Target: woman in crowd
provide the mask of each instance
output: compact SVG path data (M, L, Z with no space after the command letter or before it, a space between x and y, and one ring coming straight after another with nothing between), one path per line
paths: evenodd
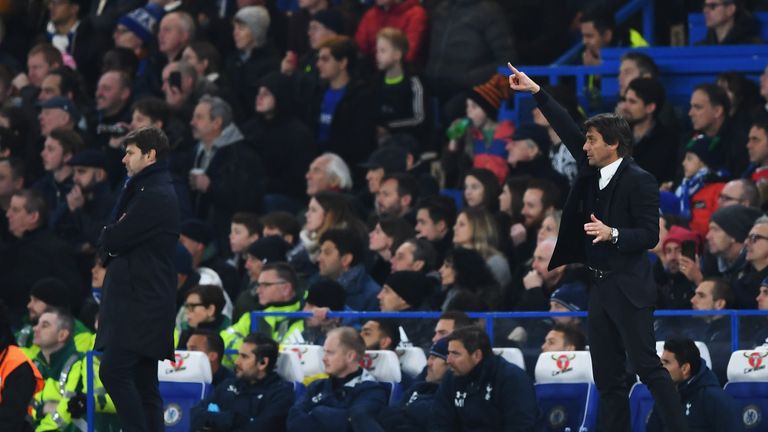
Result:
M483 302L488 310L497 310L501 308L500 302L501 292L499 285L480 253L474 250L458 247L448 251L443 264L439 271L441 278L444 298L442 306L443 311L450 309L457 303L457 299L475 296Z
M497 223L491 214L481 209L465 208L458 214L454 228L454 235L453 240L454 246L475 250L483 257L499 285L505 288L511 281L511 276L508 260L497 250L498 238Z
M492 213L496 213L499 209L499 202L501 189L495 175L489 170L482 168L474 168L467 172L464 179L464 202L467 207L480 208Z

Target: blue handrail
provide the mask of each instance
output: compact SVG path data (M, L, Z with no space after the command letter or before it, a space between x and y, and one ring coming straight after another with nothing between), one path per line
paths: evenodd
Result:
M728 316L731 321L731 351L739 350L739 318L745 316L768 316L768 310L711 310L705 311L683 310L656 310L653 315L657 317L680 317L713 315ZM494 319L546 318L559 317L588 317L588 312L550 312L536 311L534 312L471 312L467 314L471 318L481 318L486 320L486 330L489 336L493 341ZM429 318L438 319L442 312L372 312L331 312L327 313L327 318L349 318L353 319L374 318ZM87 367L87 414L88 432L94 432L94 374L93 367L94 357L102 353L95 351L88 351L86 355ZM312 316L312 312L271 312L253 311L251 315L251 331L257 330L259 317L278 316L293 318L306 318Z
M643 37L651 46L653 44L654 10L655 9L654 0L633 0L615 13L615 20L618 25L622 24L629 19L632 15L641 10L643 25L642 29ZM579 41L553 62L551 66L559 66L570 62L583 48L583 43Z

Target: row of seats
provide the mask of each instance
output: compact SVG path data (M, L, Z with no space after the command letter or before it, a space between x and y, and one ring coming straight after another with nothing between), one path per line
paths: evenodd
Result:
M594 382L589 351L541 353L535 367L535 389L548 431L561 431L569 428L574 431L589 431L595 429L597 415L598 395ZM169 431L189 430L189 410L210 392L211 375L210 364L204 353L177 350L175 362L165 361L159 363L158 372L161 393L163 397L166 426ZM751 431L768 431L768 421L762 421L763 415L768 410L768 348L732 352L728 368L728 381L724 390L739 401L745 426ZM361 363L379 381L390 385L390 404L397 404L404 390L400 384L404 375L417 376L426 364L426 358L420 348L405 348L397 351L367 351ZM277 362L277 372L286 380L294 383L297 401L305 392L303 379L323 373L323 347L308 345L289 345L283 347ZM643 431L653 404L652 398L644 384L637 382L630 392L633 431ZM495 348L495 353L524 369L523 354L517 348ZM709 351L704 344L697 342L705 364L710 365ZM663 347L663 341L656 345L659 352Z

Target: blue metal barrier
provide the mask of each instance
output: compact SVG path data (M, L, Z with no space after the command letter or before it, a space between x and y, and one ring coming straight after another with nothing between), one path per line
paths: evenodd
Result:
M728 316L731 321L731 351L739 350L739 317L762 316L768 317L768 310L724 310L712 311L676 310L658 310L654 312L654 317L683 317L713 315ZM472 312L468 314L470 318L485 319L486 331L493 341L495 319L520 319L566 317L575 317L588 318L588 312ZM440 317L441 312L328 312L327 318L349 318L353 319L376 318L411 318L436 319ZM93 390L94 386L94 374L93 365L94 357L102 353L95 351L90 351L86 353L87 369L87 414L88 432L93 432L95 407ZM313 316L312 312L269 312L253 311L251 315L251 331L257 330L259 317L278 316L293 318L305 318ZM227 354L237 354L236 350L229 350Z

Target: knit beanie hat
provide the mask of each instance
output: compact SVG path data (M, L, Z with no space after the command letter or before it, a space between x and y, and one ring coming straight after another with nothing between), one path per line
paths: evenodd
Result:
M568 283L563 285L551 294L550 301L558 303L565 307L571 311L582 311L587 309L588 297L585 286L581 283L575 282L573 283Z
M427 356L435 356L445 360L447 359L448 349L448 338L444 337L436 342L431 348Z
M66 309L70 309L70 293L65 283L58 279L54 278L44 278L36 282L32 287L30 291L30 295L45 303L49 306Z
M719 137L710 138L705 135L701 134L691 139L686 146L685 151L695 154L711 171L715 171L721 168L724 163L724 158L722 146L720 146L720 141Z
M711 217L711 221L717 224L724 231L737 242L744 243L756 219L763 215L759 210L741 205L732 205L719 208Z
M495 74L490 80L485 83L475 86L469 93L468 98L472 100L480 106L485 112L489 119L495 120L498 116L498 112L502 101L508 99L510 95L508 80L500 74Z
M422 304L428 293L430 288L430 284L425 275L419 272L413 271L401 271L390 274L386 279L385 284L398 294L405 302L413 308L418 307Z
M275 235L264 237L252 243L248 248L247 253L255 258L261 260L265 263L278 262L285 262L290 246L281 236Z
M322 278L312 285L310 287L304 303L313 305L317 307L326 307L333 311L343 311L345 307L346 293L341 285L336 281L326 278Z
M118 24L122 24L126 27L146 44L153 42L158 25L164 14L164 8L157 4L150 3L143 7L138 8L131 11L127 14L122 16L118 19Z
M268 10L262 6L249 6L241 9L237 12L233 20L248 27L254 39L256 46L263 46L266 42L267 31L268 31L270 24L270 18Z
M512 140L525 140L530 139L536 144L539 149L540 153L546 157L548 157L550 148L552 144L549 134L546 127L533 123L524 123L516 127Z
M666 247L667 243L674 242L682 245L682 241L695 241L696 251L701 251L700 247L701 241L699 234L693 231L684 228L679 226L672 226L669 231L667 235L663 240L662 247Z
M195 219L188 219L181 223L180 234L194 241L207 245L214 239L214 234L212 228L206 223L201 220Z
M333 8L329 8L318 11L309 20L318 22L328 29L340 35L344 35L344 20L342 14L337 10Z

